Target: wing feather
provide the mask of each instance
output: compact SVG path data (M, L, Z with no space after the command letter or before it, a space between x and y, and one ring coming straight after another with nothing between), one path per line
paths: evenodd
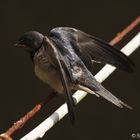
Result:
M73 28L67 27L57 27L59 28L54 28L51 32L51 33L55 32L55 34L57 33L60 35L59 31L66 31L73 48L78 55L85 64L87 68L91 71L92 68L91 67L91 59L95 61L100 62L104 64L110 64L121 69L126 71L131 72L133 71L134 63L124 54L112 46L98 38L90 35L84 32Z
M75 121L74 106L74 102L71 91L70 86L71 86L66 73L64 70L66 68L66 64L64 69L64 65L65 63L63 57L61 55L57 50L57 49L51 41L46 37L45 36L44 40L47 44L47 47L51 47L49 48L52 49L53 54L56 59L59 71L61 76L59 77L61 77L61 81L64 88L64 92L66 93L66 99L68 110L69 116L72 123L73 125Z
M125 55L121 52L115 48L104 41L93 36L87 34L81 31L77 30L76 32L75 30L75 35L77 39L77 45L83 49L90 55L92 59L98 62L100 62L104 64L110 64L123 70L130 72L134 71L133 70L134 63Z

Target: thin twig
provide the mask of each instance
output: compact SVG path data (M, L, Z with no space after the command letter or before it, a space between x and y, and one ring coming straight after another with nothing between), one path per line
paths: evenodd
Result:
M125 36L137 26L140 24L140 16L138 16L134 21L121 32L117 34L117 36L112 40L110 42L111 45L114 45L121 41Z
M4 133L5 135L10 137L13 133L21 128L26 124L28 120L32 118L36 113L40 111L43 106L51 100L51 95L53 94L50 94L50 97L49 97L43 102L36 105L35 107L19 120L13 124L13 126L11 127ZM117 43L121 40L122 40L124 36L125 36L139 24L140 24L140 16L137 18L128 26L121 32L111 41L110 42L111 45L115 45ZM0 136L0 140L3 140L3 138L4 137Z
M4 133L6 137L7 136L8 137L9 135L9 137L16 131L20 129L26 124L29 119L30 119L42 109L48 102L52 100L52 99L56 94L57 93L53 93L49 94L49 95L44 102L42 102L38 104L30 111L25 115L13 124L13 126L12 126ZM2 137L3 136L0 136L0 140L3 140Z
M55 93L51 94L53 93L49 94L49 95L44 102L42 102L38 104L30 111L24 116L22 118L16 122L15 122L13 126L6 131L6 134L10 136L16 131L21 128L22 128L25 123L37 113L39 112L41 108L43 108L46 104L52 100L52 99L56 94Z

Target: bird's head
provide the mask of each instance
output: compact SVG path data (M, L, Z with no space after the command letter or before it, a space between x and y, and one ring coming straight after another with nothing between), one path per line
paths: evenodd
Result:
M14 45L21 48L23 48L27 51L31 53L33 52L37 52L35 51L37 50L41 47L43 40L43 35L41 33L34 31L29 31L31 32L27 32L22 35L19 39L17 43Z

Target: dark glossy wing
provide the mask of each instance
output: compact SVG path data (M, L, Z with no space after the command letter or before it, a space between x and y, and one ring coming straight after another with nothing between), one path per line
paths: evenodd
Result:
M121 66L123 62L125 66L126 65L128 65L124 63L131 63L127 57L118 51L117 51L114 48L113 51L109 51L110 46L107 44L101 41L101 45L99 44L101 40L97 39L93 39L93 37L87 34L72 28L63 27L59 27L52 30L50 35L53 40L58 48L63 54L63 57L67 57L65 59L67 63L67 66L72 65L66 71L71 74L71 70L73 75L72 75L71 79L75 79L74 80L73 84L75 84L76 88L79 89L83 90L92 94L95 94L101 96L112 103L121 108L124 106L130 109L132 109L133 108L129 106L120 100L107 90L98 82L96 80L91 73L87 69L84 64L89 64L87 63L88 59L87 58L85 62L84 59L85 58L89 56L95 59L96 60L106 63L109 61L111 64L112 60L108 60L108 57L114 61L118 63L120 60ZM112 53L114 50L116 51L113 57ZM105 50L103 45L105 45ZM82 60L81 62L82 59L84 63L83 65ZM80 56L81 60L79 59ZM91 92L94 91L95 93ZM97 43L94 42L98 41L97 42Z
M91 57L94 60L102 63L105 64L107 63L119 68L126 71L131 72L133 71L133 67L134 65L132 61L125 55L118 50L107 43L95 37L85 33L79 30L73 28L65 27L58 27L60 28L55 28L55 30L57 29L62 30L68 33L69 40L70 40L73 47L73 48L83 61L88 55L88 58L86 63L88 66L87 62L90 62L88 61Z
M66 67L65 61L64 60L60 53L58 51L55 47L53 43L46 37L45 36L44 41L47 45L47 47L52 47L50 48L53 54L52 54L56 59L58 66L58 67L61 77L62 84L64 88L64 92L66 93L66 99L68 110L69 116L72 123L73 125L75 120L74 109L74 102L72 96L71 90L70 88L70 84L65 71L63 70L66 69L66 68L64 68L64 66L65 64L65 67Z
M80 58L84 63L88 69L89 70L92 72L93 70L93 65L91 56L83 49L77 46L75 36L75 34L73 34L73 29L71 33L70 30L71 32L71 28L66 28L68 29L68 31L64 29L67 29L64 27L58 27L53 29L50 31L50 37L54 39L56 41L61 40L61 41L65 39L68 39L73 47L73 48ZM61 51L64 51L65 47L63 45L62 50L61 49L61 45L59 48ZM59 44L59 43L60 42L56 43ZM67 47L66 50L68 49ZM72 32L72 36L71 34Z

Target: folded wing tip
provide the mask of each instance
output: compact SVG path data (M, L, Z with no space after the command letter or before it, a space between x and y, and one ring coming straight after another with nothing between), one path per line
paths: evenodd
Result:
M125 103L123 102L119 102L121 103L117 106L121 108L125 107L130 110L133 110L133 108Z

